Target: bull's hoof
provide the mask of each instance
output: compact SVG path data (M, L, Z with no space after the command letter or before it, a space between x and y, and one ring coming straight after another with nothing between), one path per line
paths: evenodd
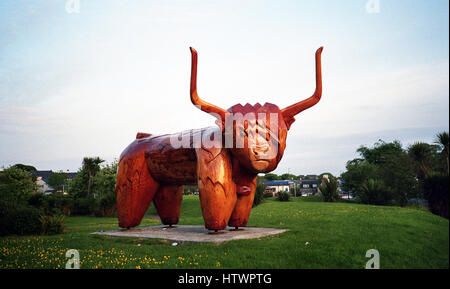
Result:
M208 232L208 234L215 235L219 234L223 234L226 232L222 231L216 230L212 230Z
M240 228L236 226L234 229L230 229L229 231L242 231L245 229L241 228Z

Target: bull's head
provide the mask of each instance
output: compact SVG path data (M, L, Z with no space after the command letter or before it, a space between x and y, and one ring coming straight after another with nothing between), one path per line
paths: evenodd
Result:
M276 168L283 155L286 144L287 131L295 120L294 116L302 111L311 107L320 100L322 92L321 65L321 55L323 46L316 51L315 59L316 63L316 88L314 94L310 97L306 99L280 110L277 105L266 103L263 105L257 104L253 106L249 104L243 106L239 104L233 106L227 110L222 109L199 98L196 85L197 73L197 62L198 56L195 50L191 47L192 63L190 93L192 103L202 110L214 116L218 119L216 123L220 126L225 137L224 145L230 149L234 157L244 166L255 173L272 171Z

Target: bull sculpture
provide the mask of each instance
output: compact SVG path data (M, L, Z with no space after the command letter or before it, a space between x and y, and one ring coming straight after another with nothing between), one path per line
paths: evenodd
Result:
M226 110L200 99L197 93L197 52L190 47L192 60L190 91L191 100L194 105L217 118L216 126L174 134L157 136L145 133L138 133L135 140L124 150L120 157L116 187L119 226L127 228L139 225L152 199L163 224L171 226L178 223L182 201L183 185L198 184L199 195L205 227L216 232L229 226L237 228L246 226L252 206L257 185L256 181L258 173L266 173L274 170L282 158L286 145L287 132L294 121L294 116L302 111L311 107L320 100L322 92L321 67L322 46L315 53L316 77L316 89L311 97L280 110L276 105L269 103L243 106L239 103Z

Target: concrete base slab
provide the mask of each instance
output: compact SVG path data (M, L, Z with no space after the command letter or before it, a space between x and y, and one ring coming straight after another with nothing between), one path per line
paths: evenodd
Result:
M224 230L219 231L221 234L211 234L212 231L208 230L203 226L179 225L171 227L163 226L159 226L144 227L110 231L97 232L91 233L102 235L118 237L156 238L169 240L177 242L213 242L218 243L240 239L251 239L280 234L286 231L285 229L263 228L253 227L245 227L240 230L232 230L232 227L228 227Z

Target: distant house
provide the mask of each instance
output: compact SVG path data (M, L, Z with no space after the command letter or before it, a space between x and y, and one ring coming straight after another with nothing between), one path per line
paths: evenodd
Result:
M54 172L51 170L43 170L41 171L31 171L30 173L36 176L36 182L38 189L38 191L43 193L46 194L51 194L55 192L55 189L53 188L48 184L50 175ZM73 178L77 176L77 172L68 172L67 170L67 178L70 182ZM63 193L67 190L63 189Z
M329 180L330 176L327 174L323 174L321 179L319 176L312 175L308 175L311 177L307 179L304 179L300 178L300 190L303 196L313 195L320 192L319 186L326 180ZM348 193L347 196L343 196L342 187L343 182L344 181L339 178L337 178L337 182L338 186L337 190L341 195L341 197L350 199L352 198Z
M317 178L315 179L300 179L299 182L299 190L302 196L305 196L312 195L318 192L318 188L322 182L322 180Z
M290 188L294 186L295 184L295 182L290 180L277 180L273 181L268 181L264 182L264 185L266 185L265 191L269 191L273 193L273 195L276 195L278 192L283 191L289 192Z
M43 193L46 194L50 194L54 192L55 190L51 187L48 184L48 179L52 172L51 170L44 170L42 171L31 171L30 173L36 176L36 184L38 188L38 191Z
M267 181L262 184L266 185L265 192L272 192L275 196L278 192L283 191L290 192L294 195L299 196L307 196L314 195L321 192L320 191L319 187L325 179L329 179L329 174L325 174L321 177L318 175L300 175L298 180L281 180ZM341 191L340 187L341 185L341 181L342 180L338 179L339 191Z
M324 180L329 178L329 174L324 174L321 179L318 175L307 175L305 176L301 175L299 179L299 185L302 196L306 196L313 195L317 193L320 193L319 187L322 183Z

